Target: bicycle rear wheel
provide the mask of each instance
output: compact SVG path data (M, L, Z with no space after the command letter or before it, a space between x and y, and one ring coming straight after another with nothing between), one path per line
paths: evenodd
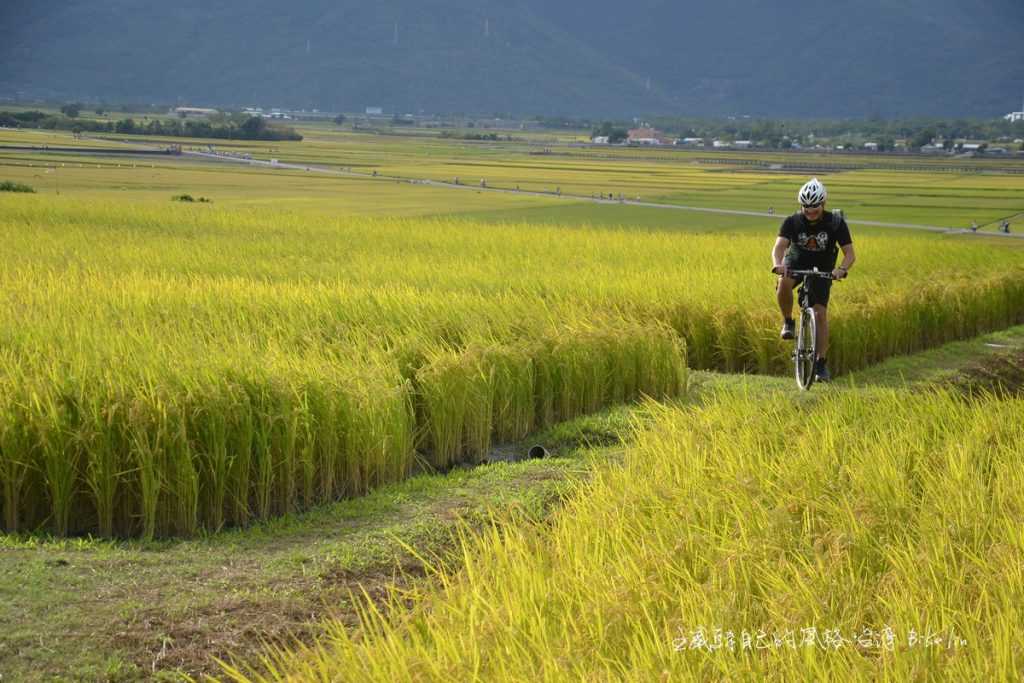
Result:
M802 390L808 390L814 382L815 376L816 339L816 321L811 308L803 308L801 312L800 324L797 333L797 340L794 355L797 385Z

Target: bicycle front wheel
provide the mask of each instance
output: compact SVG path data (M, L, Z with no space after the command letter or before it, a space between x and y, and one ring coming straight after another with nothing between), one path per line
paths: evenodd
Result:
M814 382L815 376L816 336L816 321L813 312L810 308L804 308L801 312L800 324L798 330L796 348L794 354L797 386L802 390L808 390Z

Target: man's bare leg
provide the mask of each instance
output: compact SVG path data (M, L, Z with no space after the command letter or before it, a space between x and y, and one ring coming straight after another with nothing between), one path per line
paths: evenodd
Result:
M784 319L789 320L793 318L792 314L794 301L793 293L793 289L795 285L795 280L791 278L781 277L780 276L777 289L777 299L780 311Z
M817 358L827 358L827 354L829 342L829 335L827 313L827 308L819 304L813 306L816 324L816 332Z

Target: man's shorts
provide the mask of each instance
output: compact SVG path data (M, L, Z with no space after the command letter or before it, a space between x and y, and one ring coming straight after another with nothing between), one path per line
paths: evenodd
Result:
M826 278L812 277L806 286L808 294L809 301L812 306L817 305L827 307L829 301L831 288L833 280ZM796 270L806 270L811 268L798 264L786 263L787 267ZM806 278L803 276L794 276L795 286L800 284ZM822 272L831 272L831 268L830 270Z

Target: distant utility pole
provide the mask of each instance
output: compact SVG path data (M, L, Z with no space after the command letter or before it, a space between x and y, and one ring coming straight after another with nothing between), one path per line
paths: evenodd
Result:
M399 32L398 34L399 29L398 22L395 22L394 26L393 45L397 46L399 41Z
M307 39L306 44L306 52L307 56L311 54L311 43L310 39Z
M485 19L485 37L489 37L490 36L489 23L489 19Z

